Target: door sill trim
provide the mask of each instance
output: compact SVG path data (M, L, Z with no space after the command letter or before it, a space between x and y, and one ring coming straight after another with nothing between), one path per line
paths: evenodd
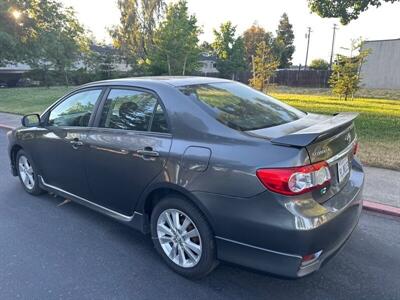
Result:
M130 222L134 218L135 214L142 215L136 211L132 216L128 216L112 210L103 206L100 205L92 202L86 199L69 192L64 190L60 188L47 183L45 181L42 176L39 175L40 180L43 186L50 189L67 195L71 197L72 197L72 201L76 202L97 211L111 217L120 221L126 222Z

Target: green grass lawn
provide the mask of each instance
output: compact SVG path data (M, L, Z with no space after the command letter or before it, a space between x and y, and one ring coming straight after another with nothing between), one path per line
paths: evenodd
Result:
M276 98L305 111L329 114L344 111L360 112L360 115L356 121L356 126L360 142L360 150L359 155L362 161L367 165L400 170L400 101L396 100L369 98L358 98L346 101L338 99L327 92L319 92L308 89L307 92L316 94L304 94L295 89L282 91L276 89L270 94ZM39 113L60 97L74 87L52 87L50 88L26 88L0 89L0 111L20 114L33 113Z
M346 111L359 112L360 116L356 120L356 128L360 142L359 156L364 163L371 166L382 167L391 169L400 170L400 100L393 100L366 98L359 98L345 101L333 96L323 95L290 94L286 93L271 93L272 96L293 106L305 111L328 114Z
M56 100L65 94L74 87L56 86L58 87L43 88L45 87L25 88L9 88L0 89L0 111L14 113L18 114L37 113L41 113L50 105Z

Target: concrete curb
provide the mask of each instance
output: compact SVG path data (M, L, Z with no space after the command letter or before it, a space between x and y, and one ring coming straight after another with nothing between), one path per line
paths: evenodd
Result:
M8 125L2 124L0 124L0 128L8 130L12 130L16 128Z
M363 203L363 209L365 209L371 211L377 212L382 214L395 216L400 217L400 208L375 202L364 200Z

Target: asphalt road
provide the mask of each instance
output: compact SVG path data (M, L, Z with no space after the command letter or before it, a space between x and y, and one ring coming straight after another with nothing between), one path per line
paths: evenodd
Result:
M63 200L46 195L34 198L24 192L18 180L10 175L6 150L7 144L4 131L0 130L0 299L160 299L347 299L400 299L400 219L364 212L358 227L342 252L317 273L299 280L289 280L277 278L223 263L207 278L199 281L190 281L177 275L168 269L156 253L149 238L125 226L75 203L70 203L57 207Z

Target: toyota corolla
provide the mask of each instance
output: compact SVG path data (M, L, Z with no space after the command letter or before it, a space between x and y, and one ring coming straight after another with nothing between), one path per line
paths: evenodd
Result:
M25 191L35 196L47 191L77 202L151 235L156 250L170 267L181 275L193 278L205 276L215 268L219 261L227 261L270 273L288 277L302 277L317 270L342 247L356 226L362 209L361 193L364 179L362 167L356 157L357 139L354 123L357 113L322 115L303 112L239 83L222 79L190 77L152 77L113 80L92 83L79 87L54 103L42 115L30 114L22 119L22 127L9 133L9 152L12 174L18 176Z

